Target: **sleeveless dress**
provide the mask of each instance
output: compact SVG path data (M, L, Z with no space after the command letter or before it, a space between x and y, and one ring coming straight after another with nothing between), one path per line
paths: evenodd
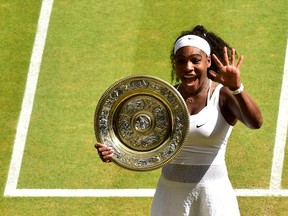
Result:
M220 83L215 89L211 97L207 97L207 105L197 114L190 116L190 122L189 133L182 149L172 162L166 165L162 169L162 173L158 182L151 209L151 216L239 216L240 214L236 196L228 176L225 160L225 155L227 142L233 127L227 123L221 113L219 106L219 96L222 85ZM210 86L208 95L210 95L211 81Z

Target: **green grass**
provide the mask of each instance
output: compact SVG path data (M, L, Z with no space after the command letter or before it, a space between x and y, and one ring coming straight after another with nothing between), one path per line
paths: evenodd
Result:
M215 3L207 0L195 2L179 1L136 1L128 0L116 2L111 0L101 1L55 1L52 12L46 44L42 63L19 181L18 188L155 188L160 171L146 172L131 172L114 165L101 163L92 145L95 141L93 127L93 116L98 99L111 84L125 76L139 74L148 74L170 81L170 50L174 40L180 32L200 23L224 38L245 57L241 76L246 88L259 104L262 110L265 122L261 130L250 130L239 124L234 129L228 147L227 162L232 183L235 188L268 188L269 184L279 101L287 36L287 5L284 0L280 1L219 1ZM4 191L29 64L41 3L41 1L0 1L1 49L0 79L1 83L0 112L1 125L0 148L0 172L1 194ZM9 198L1 196L0 201L0 211L2 215L135 215L148 215L152 198ZM286 215L288 210L288 197L240 197L239 202L242 215ZM282 187L288 189L288 176L287 167L288 153L286 145L286 151Z

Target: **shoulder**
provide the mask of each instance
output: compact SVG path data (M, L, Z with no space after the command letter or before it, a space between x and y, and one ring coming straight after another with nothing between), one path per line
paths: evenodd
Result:
M222 91L223 85L217 82L213 81L212 82L210 92L210 98L214 95L216 94L213 94L218 92L221 91ZM215 93L215 90L218 91L216 92ZM221 96L221 92L219 93Z

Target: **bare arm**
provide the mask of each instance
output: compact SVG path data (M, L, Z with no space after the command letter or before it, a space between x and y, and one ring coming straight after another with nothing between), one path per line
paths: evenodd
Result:
M249 128L260 128L263 122L262 114L257 104L253 100L248 93L244 90L241 92L236 94L232 94L232 91L239 89L241 85L240 72L240 68L244 58L241 56L236 66L234 65L235 57L235 50L232 48L231 63L229 61L226 47L225 46L224 51L225 62L222 64L217 57L218 56L212 55L213 59L221 72L220 75L213 71L209 71L210 75L214 77L216 81L220 83L225 87L221 89L220 99L220 103L221 111L227 121L231 124L235 124L238 119Z
M234 125L238 119L240 121L248 127L251 128L256 129L260 128L263 122L263 120L261 112L258 106L257 105L245 90L239 94L235 95L231 94L230 90L229 89L225 87L221 89L220 103L221 111L226 120L232 125Z

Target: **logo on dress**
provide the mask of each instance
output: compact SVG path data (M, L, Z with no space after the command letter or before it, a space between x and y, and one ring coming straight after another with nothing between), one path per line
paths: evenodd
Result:
M206 124L207 123L202 123L204 124L198 124L197 123L196 128L199 128Z

